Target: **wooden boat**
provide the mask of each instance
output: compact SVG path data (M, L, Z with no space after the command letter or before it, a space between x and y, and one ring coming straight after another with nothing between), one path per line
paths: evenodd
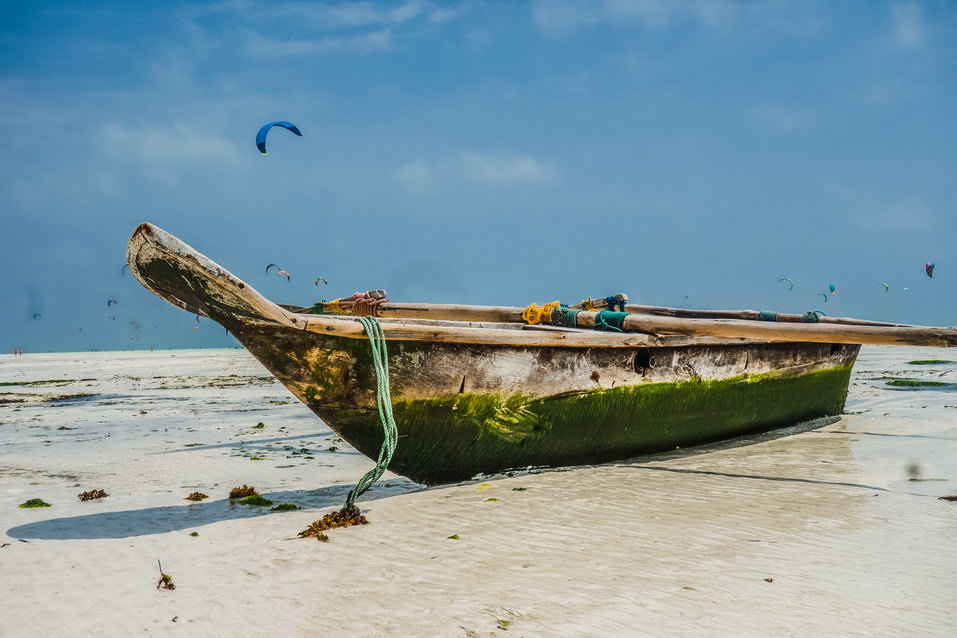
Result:
M623 320L621 333L586 329L599 319L597 312L580 312L577 329L523 323L521 308L384 303L377 309L388 352L393 410L400 441L388 469L428 485L467 479L474 475L535 466L562 466L606 462L763 431L841 412L860 343L910 343L957 346L957 329L871 324L765 322L716 317L698 319L638 310ZM165 231L145 223L134 231L127 250L131 272L146 288L172 304L220 323L299 399L357 450L375 459L384 437L376 404L376 380L370 345L362 325L350 315L310 314L315 308L282 307L264 298L250 286Z

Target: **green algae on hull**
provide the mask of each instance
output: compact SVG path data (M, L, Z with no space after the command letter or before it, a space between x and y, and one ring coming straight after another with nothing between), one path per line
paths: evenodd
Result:
M927 359L929 360L917 360L906 362L910 365L940 365L956 363L955 361L949 360Z
M715 441L842 412L852 365L847 365L795 375L773 372L722 379L640 384L562 394L545 398L464 393L442 398L396 401L392 408L399 427L400 444L388 469L427 484L464 480L476 474L533 466L556 466L598 463ZM312 409L361 452L373 458L382 441L382 430L375 410L333 408L313 405Z

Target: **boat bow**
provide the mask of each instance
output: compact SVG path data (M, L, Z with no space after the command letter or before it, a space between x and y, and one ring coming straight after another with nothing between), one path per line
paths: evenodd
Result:
M278 325L301 329L305 325L303 320L268 300L228 271L167 232L149 223L142 223L134 231L128 244L127 259L132 274L144 287L170 303L187 311L213 319L232 331L242 326L259 325Z

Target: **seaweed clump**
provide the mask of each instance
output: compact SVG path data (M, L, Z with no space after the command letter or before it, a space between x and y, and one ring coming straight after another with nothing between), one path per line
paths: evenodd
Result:
M281 512L286 511L293 511L301 509L301 507L295 504L291 503L281 503L271 508L271 511Z
M229 499L237 499L258 494L254 487L250 486L244 484L243 486L232 489L229 494Z
M916 360L907 362L910 365L932 365L947 364L954 363L954 361L949 360L929 359L927 360Z
M909 379L894 379L886 382L888 386L897 387L933 387L948 386L953 384L944 382Z
M37 508L50 507L53 505L46 502L39 498L28 499L26 502L20 504L18 508Z
M273 504L273 502L259 494L253 494L238 500L238 504L250 506L268 506Z
M199 492L193 492L183 499L185 500L197 502L209 498L206 494Z
M368 520L356 509L347 510L343 509L324 515L322 519L314 522L304 530L297 535L301 538L317 537L317 540L323 541L324 531L337 528L368 524Z
M108 495L104 490L100 489L96 489L84 492L78 494L79 501L85 501L99 499L107 497Z

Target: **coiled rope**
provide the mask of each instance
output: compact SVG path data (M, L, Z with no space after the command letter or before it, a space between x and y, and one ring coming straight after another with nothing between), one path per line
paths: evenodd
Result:
M574 328L577 327L577 316L581 311L577 309L572 309L565 306L560 306L552 311L551 320L551 324L554 326Z
M523 310L522 315L522 319L530 325L535 325L540 323L544 320L549 318L552 312L556 309L560 307L560 302L557 300L541 306L532 303Z
M376 318L367 316L358 318L369 338L375 368L377 392L377 406L380 420L383 428L384 438L375 467L360 478L355 487L349 492L342 510L357 513L358 509L355 505L355 500L372 486L382 475L388 466L396 449L397 441L397 427L393 416L391 395L389 384L388 356L386 341L380 324Z
M617 312L606 310L600 310L595 317L595 330L606 331L622 332L623 323L626 317L630 314L626 312Z
M824 312L817 310L806 311L802 317L802 322L809 323L817 323L821 321L821 317L826 315Z

